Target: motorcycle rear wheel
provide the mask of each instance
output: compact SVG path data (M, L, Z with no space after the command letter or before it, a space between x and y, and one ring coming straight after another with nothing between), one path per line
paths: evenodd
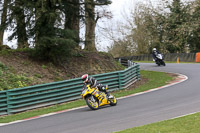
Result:
M88 106L90 108L93 110L97 110L99 108L99 104L97 100L96 102L95 98L94 101L91 100L92 96L91 96L89 97L88 97L85 99Z

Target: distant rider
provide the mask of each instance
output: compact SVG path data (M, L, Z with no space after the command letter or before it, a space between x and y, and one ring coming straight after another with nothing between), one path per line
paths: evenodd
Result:
M152 53L153 58L156 62L157 58L156 56L161 53L155 48L153 48Z
M105 93L108 97L109 99L114 97L111 95L110 94L107 90L106 87L108 86L103 85L99 83L98 83L96 79L92 77L89 77L88 74L84 74L82 77L82 80L84 84L90 84L90 87L93 88L97 87L100 91L105 92Z

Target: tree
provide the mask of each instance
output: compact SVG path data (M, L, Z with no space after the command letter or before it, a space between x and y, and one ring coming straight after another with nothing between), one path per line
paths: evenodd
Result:
M129 37L117 40L116 39L111 47L108 47L108 52L110 53L115 57L121 57L133 55L137 52L134 50L136 50L135 46L136 46L134 42L132 42L132 38L130 35Z
M85 49L89 51L96 51L95 42L95 31L96 23L98 19L98 17L95 21L95 9L94 0L85 0L85 13L86 23L85 21L86 26L85 39Z
M167 49L169 51L173 53L180 52L186 52L188 42L188 38L190 33L190 24L191 16L188 9L190 9L187 3L186 5L185 5L178 0L173 0L173 4L168 6L171 12L169 14L166 21L166 41L168 42Z
M144 54L151 53L152 48L155 47L163 53L175 53L196 52L200 51L200 22L199 24L200 18L200 0L196 0L195 2L185 2L183 3L179 0L173 0L172 3L164 3L168 1L165 0L163 5L154 7L150 5L145 4L141 4L137 5L135 10L132 15L127 22L132 24L127 26L132 31L125 35L124 38L119 41L116 38L114 45L110 51L116 55L117 48L115 47L119 47L122 49L127 47L126 44L129 44L130 49L131 44L135 46L131 47L134 49L132 54ZM131 43L125 43L128 38ZM126 29L126 32L131 31ZM118 26L121 27L123 26Z
M55 62L59 61L63 59L64 59L71 54L74 47L76 43L74 40L75 37L73 31L72 31L68 29L63 29L59 27L59 24L56 28L55 25L62 21L60 9L62 4L61 1L53 0L55 1L50 0L46 0L45 2L41 0L36 2L36 22L34 29L36 38L36 47L35 45L36 54L43 59L47 60L51 60Z
M3 4L3 8L2 12L1 19L0 34L0 45L3 45L3 39L5 27L6 23L7 11L8 0L4 0Z
M24 6L26 1L22 0L18 0L12 1L8 0L4 0L4 4L5 4L6 1L6 6L4 5L3 12L1 22L2 20L1 30L2 28L1 34L3 37L3 33L6 28L10 27L9 29L14 32L13 33L11 36L9 36L8 40L12 40L14 38L18 40L18 48L25 48L29 47L28 42L28 40L26 30L25 16L24 13L25 12L23 8L26 6Z
M129 52L125 51L127 52L123 54L129 53L130 54L131 53L132 55L146 54L151 53L153 47L157 47L159 49L163 50L164 48L162 47L164 32L164 24L165 18L160 9L155 9L151 4L147 6L147 5L140 3L139 3L131 13L131 17L127 19L126 25L124 26L117 26L120 27L127 27L124 32L127 32L124 34L123 32L124 38L125 39L120 39L125 41L123 44L121 41L121 47L128 47L125 45L129 44L128 49L129 47ZM130 43L125 43L128 39Z
M188 37L188 41L189 47L191 52L199 52L200 50L200 25L199 20L200 22L200 0L197 0L191 4L192 10L189 11L192 13L192 17L191 17L192 19L190 25L191 30L192 28L190 35L189 39Z
M81 21L85 19L86 29L86 49L90 51L96 51L95 42L95 27L98 19L102 17L99 12L94 11L96 6L101 6L106 5L112 3L108 0L30 0L11 0L10 4L6 4L9 9L7 15L1 15L9 19L5 22L5 26L2 22L1 26L1 30L7 28L14 33L9 37L9 40L16 39L18 40L18 48L29 48L28 40L33 40L31 45L35 50L37 54L35 55L42 55L38 57L43 57L48 59L53 57L53 53L56 56L64 53L69 55L78 45L80 40L79 36L80 28L79 26ZM66 48L66 52L59 52L59 48L61 51ZM85 14L83 17L83 11Z
M79 36L80 30L79 24L80 26L80 17L81 19L80 12L80 0L64 0L62 1L63 3L65 17L65 21L64 28L67 29L74 30L76 35L76 40L77 44L78 44L80 40Z
M26 30L26 25L24 12L25 12L23 8L24 6L25 8L25 2L21 0L15 0L14 4L12 9L13 9L12 13L13 12L14 19L16 20L16 29L14 33L13 32L13 36L12 34L10 38L12 40L13 37L17 36L17 42L18 48L27 48L29 47L27 35Z
M95 44L95 30L96 24L99 18L100 19L102 16L99 15L99 13L95 13L95 6L99 6L111 4L111 1L107 0L96 0L98 1L90 0L85 0L85 22L86 26L85 39L85 49L89 51L97 51Z

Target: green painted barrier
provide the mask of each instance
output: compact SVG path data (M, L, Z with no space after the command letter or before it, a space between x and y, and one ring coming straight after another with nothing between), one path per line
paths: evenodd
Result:
M7 103L7 96L6 91L0 91L0 115L4 115L7 114L8 111L7 108L8 110L7 106L8 108Z
M57 104L74 100L82 98L80 96L82 89L83 84L81 78L77 78L75 79L68 80L56 82L32 86L21 88L11 89L13 90L0 91L0 115L3 115L17 113L41 107ZM113 72L95 75L90 75L96 78L101 84L107 84L109 87L109 91L111 91L123 89L128 87L138 80L140 79L140 72L139 65L135 64L124 70L120 71Z

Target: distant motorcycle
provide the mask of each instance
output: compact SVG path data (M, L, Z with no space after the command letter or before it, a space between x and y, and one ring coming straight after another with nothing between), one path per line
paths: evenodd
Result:
M156 59L153 59L153 60L159 67L161 65L166 66L166 65L164 61L163 55L161 54L156 54Z
M117 100L115 96L111 95L113 96L110 100L104 92L98 91L100 90L96 87L97 88L90 88L90 85L86 84L83 87L81 96L82 96L83 99L85 99L88 106L89 107L93 110L96 110L100 107L98 106L108 105L115 106L117 104ZM107 87L106 88L107 90Z

